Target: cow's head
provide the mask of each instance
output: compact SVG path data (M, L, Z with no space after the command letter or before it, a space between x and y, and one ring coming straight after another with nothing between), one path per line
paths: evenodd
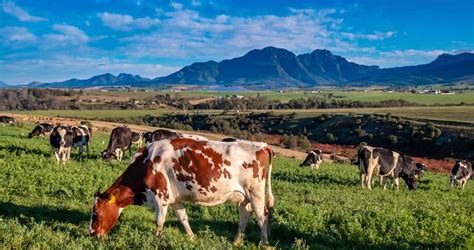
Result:
M57 126L53 131L51 135L51 139L52 143L54 141L56 145L63 146L65 146L67 142L68 141L72 141L73 136L73 132L71 128L66 126Z
M147 132L143 133L143 138L145 138L145 142L147 143L151 143L153 140L153 133L151 132Z
M417 183L421 178L423 170L421 165L419 165L413 161L410 157L404 156L399 156L402 158L398 160L404 161L402 163L402 171L399 176L403 179L410 190L413 190L417 188Z
M118 220L122 209L119 205L118 198L120 194L120 189L116 189L109 194L105 192L104 193L96 192L94 196L94 206L93 204L91 219L89 228L89 232L91 236L101 237L107 234L111 230Z
M106 161L109 161L111 159L112 153L109 153L109 152L105 150L106 151L102 151L102 159Z
M313 151L309 151L307 156L305 160L300 165L300 167L309 166L312 168L314 168L318 169L322 161L322 151L320 150L311 150Z
M453 167L451 174L451 180L450 182L451 186L460 186L462 183L463 179L469 176L469 169L467 168L472 167L472 166L470 162L463 160L461 161L456 161L455 165Z

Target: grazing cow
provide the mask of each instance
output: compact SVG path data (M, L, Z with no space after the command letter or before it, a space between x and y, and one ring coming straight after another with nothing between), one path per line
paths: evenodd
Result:
M391 177L393 180L394 188L399 189L399 178L401 177L405 182L410 190L416 189L416 185L422 171L420 170L412 159L399 153L381 148L376 148L368 146L363 146L358 153L358 158L361 182L363 189L366 183L368 188L368 189L372 191L371 182L372 175L383 177ZM383 178L381 178L381 182L383 182Z
M146 132L143 137L145 138L146 143L149 143L166 139L168 139L187 138L197 140L202 140L207 141L208 139L202 136L196 135L189 135L180 133L176 131L165 129L158 129L153 132Z
M470 178L473 178L473 170L472 163L464 160L460 161L456 161L456 162L451 171L451 176L450 185L464 188L467 182Z
M167 207L172 206L190 238L194 235L189 225L183 202L188 202L201 205L212 206L228 202L238 203L239 225L234 244L240 243L241 235L244 231L252 211L256 213L258 225L260 226L262 244L268 244L269 219L273 209L274 199L271 189L272 151L266 143L252 142L236 142L230 143L214 141L202 141L185 138L180 139L163 140L152 143L137 153L124 173L103 193L96 192L89 229L90 235L99 237L107 234L116 223L123 209L130 205L145 205L155 210L157 227L156 236L161 236L167 212Z
M14 117L6 116L0 116L0 125L1 123L4 127L6 123L7 124L14 126L15 124L15 119Z
M40 123L35 126L35 128L28 134L28 138L33 138L31 137L37 136L44 137L46 133L51 133L53 129L53 124L47 123Z
M308 154L305 160L300 165L300 167L309 166L310 166L311 169L315 169L318 170L321 163L323 159L323 155L321 150L311 150Z
M140 148L142 147L143 141L143 134L141 133L136 132L132 132L131 138L132 144L137 144L137 147Z
M71 147L79 147L79 160L82 161L83 157L83 148L85 145L87 149L87 153L89 156L89 146L91 138L92 132L88 127L84 125L74 126L72 127L63 125L59 125L54 128L50 135L50 143L52 147L53 152L59 165L61 160L64 165L69 161L70 157Z
M111 155L115 155L118 161L121 161L123 156L123 151L128 149L131 156L131 152L132 138L133 137L131 129L125 126L120 126L122 127L117 127L112 130L109 141L108 146L106 150L102 152L102 156L104 160L110 160Z
M224 142L232 142L241 141L241 139L230 137L226 138L225 138L220 141Z

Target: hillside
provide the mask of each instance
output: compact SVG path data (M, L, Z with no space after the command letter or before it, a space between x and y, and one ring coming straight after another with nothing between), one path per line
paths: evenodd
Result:
M388 85L409 86L441 83L470 82L474 81L474 53L462 53L457 55L443 54L430 63L420 65L380 69L378 66L371 66L361 65L350 61L327 50L315 50L311 53L296 55L292 52L285 49L270 47L252 50L240 57L224 60L220 62L212 61L194 63L184 67L180 70L167 76L150 79L135 75L123 73L116 76L109 73L92 77L84 80L74 79L60 82L44 83L33 82L29 87L52 88L87 88L101 86L155 87L173 84L204 85L237 86L256 90L273 89L309 88L325 86L355 86Z

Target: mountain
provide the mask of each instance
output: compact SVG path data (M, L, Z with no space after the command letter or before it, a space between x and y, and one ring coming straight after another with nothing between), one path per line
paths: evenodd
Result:
M292 52L284 49L272 47L267 48L251 50L243 56L218 62L212 61L193 63L170 75L153 79L143 78L137 75L126 74L122 73L117 76L110 74L99 75L85 80L71 79L63 82L43 83L33 83L27 86L32 87L81 88L104 86L119 86L150 87L168 84L213 85L236 86L253 89L308 88L322 86L347 86L388 85L418 85L440 83L448 83L462 81L474 82L474 53L462 53L457 55L443 54L430 63L420 65L380 69L378 66L368 66L350 62L341 56L335 55L327 50L315 50L311 53L296 55Z
M0 80L0 88L7 88L10 86L8 84Z
M116 76L107 72L106 74L95 76L88 79L80 80L75 78L68 80L60 82L45 83L35 82L28 84L28 87L49 88L86 88L104 86L136 86L151 81L150 79L141 77L142 76L122 73Z
M336 56L327 50L316 50L309 54L296 55L288 50L272 47L268 47L258 50L253 50L244 55L244 56L220 62L211 61L203 63L195 63L182 69L177 72L158 80L159 83L183 83L200 85L207 84L230 85L243 86L255 88L280 88L311 87L317 85L336 85L342 83L346 83L379 69L377 66L365 66L349 62L340 56Z
M445 54L440 55L433 61L429 63L415 66L410 66L382 69L366 76L365 78L358 79L358 81L368 84L377 82L389 84L404 85L416 85L442 83L456 82L463 80L473 81L474 77L474 53L462 53L457 55Z

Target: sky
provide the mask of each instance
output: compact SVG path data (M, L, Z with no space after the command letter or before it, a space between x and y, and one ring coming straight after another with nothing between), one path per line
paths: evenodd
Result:
M23 84L35 81L46 82L66 80L72 78L84 79L103 73L117 74L123 72L153 78L170 74L193 62L213 60L217 61L241 56L250 50L273 46L290 50L296 54L309 53L316 49L325 49L359 64L378 65L383 68L428 63L444 52L454 54L474 50L474 4L473 0L439 1L372 0L358 1L351 0L321 1L284 0L224 1L214 0L156 1L82 0L41 1L35 0L0 0L0 80L10 84Z

